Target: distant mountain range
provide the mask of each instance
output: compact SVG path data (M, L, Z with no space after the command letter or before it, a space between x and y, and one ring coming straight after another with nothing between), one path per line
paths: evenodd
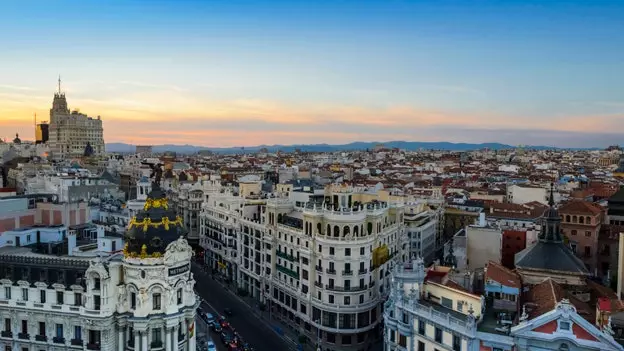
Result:
M321 144L295 145L263 145L247 147L237 147L223 148L205 147L190 145L173 145L169 144L153 146L153 152L158 153L169 151L175 152L179 154L194 154L203 150L226 154L239 153L253 153L265 148L270 152L282 151L285 152L293 152L297 149L310 152L327 152L372 149L378 144L382 144L388 148L397 148L412 151L423 149L427 149L457 151L464 151L482 149L486 148L494 150L500 150L516 148L515 146L499 143L482 143L478 144L468 143L434 142L419 142L397 141L391 141L389 142L355 142L337 145ZM106 146L106 151L116 153L135 153L135 145L120 143L108 143ZM544 146L524 146L525 149L535 149L539 150L554 149L554 147Z

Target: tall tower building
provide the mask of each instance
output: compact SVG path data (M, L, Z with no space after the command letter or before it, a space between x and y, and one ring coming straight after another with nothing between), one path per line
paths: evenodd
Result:
M100 117L93 118L81 113L76 110L70 112L68 108L65 94L61 90L61 82L59 77L59 90L54 95L53 103L50 112L49 135L49 141L52 158L56 160L83 156L88 145L90 145L93 151L93 156L98 156L103 155L105 151L102 122Z

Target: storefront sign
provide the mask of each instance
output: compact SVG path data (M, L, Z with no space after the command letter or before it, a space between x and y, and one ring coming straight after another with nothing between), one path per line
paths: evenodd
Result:
M169 268L168 273L169 276L173 276L181 274L189 271L190 269L190 264L188 264L181 266L177 267Z

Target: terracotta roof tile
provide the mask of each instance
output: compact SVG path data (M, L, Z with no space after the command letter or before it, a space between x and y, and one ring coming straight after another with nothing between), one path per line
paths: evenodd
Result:
M502 285L516 288L521 289L521 282L520 277L516 273L501 265L492 261L489 261L486 266L486 270L485 278L490 279L499 283Z
M597 204L591 202L585 201L572 200L562 205L558 208L559 213L566 214L591 215L596 215L600 214L603 210L601 206Z

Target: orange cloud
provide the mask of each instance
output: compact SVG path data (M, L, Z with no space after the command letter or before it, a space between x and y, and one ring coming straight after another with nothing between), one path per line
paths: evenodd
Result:
M221 146L265 144L339 142L374 140L424 140L436 137L425 132L416 136L414 132L427 128L444 127L491 129L503 128L542 129L553 129L563 131L596 132L622 129L623 114L594 116L548 117L538 116L521 118L501 115L490 111L479 113L461 113L450 110L437 110L405 105L371 106L371 102L363 100L362 106L346 106L326 104L301 103L296 105L270 100L245 98L225 100L219 100L183 90L158 86L154 89L117 93L113 89L113 95L96 98L85 97L77 93L75 97L68 95L70 107L80 107L81 111L92 116L101 115L105 126L105 138L107 142L149 143L153 144L174 143ZM36 112L40 121L48 119L52 96L45 96L26 87L0 86L0 137L11 137L16 131L26 139L32 139L34 135L32 115ZM126 84L140 87L139 83L133 82ZM443 140L445 135L439 135L436 140Z

